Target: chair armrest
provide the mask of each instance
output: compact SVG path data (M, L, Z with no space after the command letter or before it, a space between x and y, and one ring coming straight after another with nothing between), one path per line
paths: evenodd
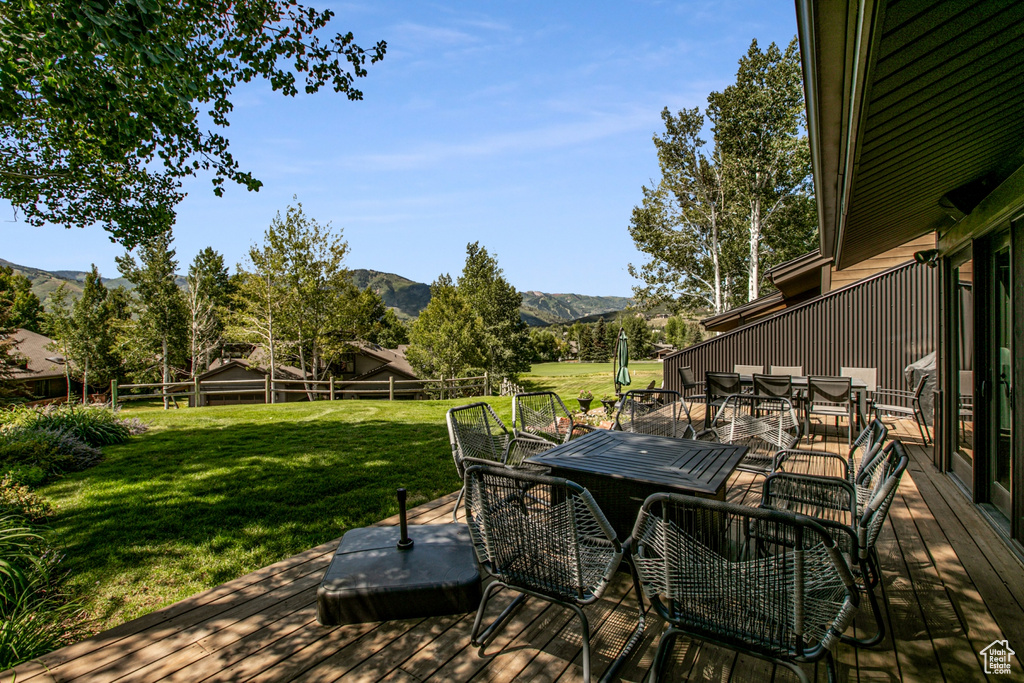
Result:
M574 422L572 425L570 440L575 437L578 431L582 433L586 433L597 430L598 428L588 424L584 423L578 423Z
M914 398L913 392L903 390L887 389L879 389L874 392L873 398L873 402L878 403L886 403L887 401L882 398L887 396L896 399L909 400Z
M836 477L825 477L785 472L776 472L767 476L763 485L762 506L771 509L785 509L812 517L819 521L841 526L850 527L858 520L857 509L857 490L849 481ZM849 513L848 522L841 522L829 511ZM787 504L784 508L780 508L776 502L783 502Z
M510 439L506 447L503 458L503 462L506 466L517 467L524 465L523 461L528 457L544 452L557 445L544 439L536 438L528 438L524 436ZM527 464L526 467L535 467L537 466Z
M794 449L784 449L777 453L773 469L775 471L826 477L837 477L849 482L850 478L849 463L846 457L836 454L817 451Z

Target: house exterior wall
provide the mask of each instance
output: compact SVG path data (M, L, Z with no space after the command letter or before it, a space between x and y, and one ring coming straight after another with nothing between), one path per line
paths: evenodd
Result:
M802 365L806 374L838 375L841 367L876 367L879 388L907 389L903 368L935 350L937 270L921 264L911 263L873 277L690 347L666 358L664 365L664 386L681 392L678 368L688 366L699 381L707 371L732 371L735 364Z
M425 399L422 383L410 384L399 384L399 382L407 382L410 378L384 367L380 372L374 374L362 381L371 381L376 384L343 386L338 389L338 396L347 399L389 399L389 381L391 377L395 380L395 400Z
M879 255L856 264L843 270L836 270L834 264L830 269L830 285L823 292L832 291L889 269L909 261L913 261L915 252L935 248L936 244L935 234L931 233L889 250Z

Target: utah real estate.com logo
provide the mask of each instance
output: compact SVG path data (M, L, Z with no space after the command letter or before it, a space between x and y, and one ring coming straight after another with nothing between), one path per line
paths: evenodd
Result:
M984 658L984 672L987 674L1010 674L1011 670L1011 657L1016 654L1010 647L1007 640L996 640L979 652Z

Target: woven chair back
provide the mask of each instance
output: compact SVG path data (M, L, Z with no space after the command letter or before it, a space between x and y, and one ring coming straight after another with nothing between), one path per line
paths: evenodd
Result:
M748 446L748 450L740 464L740 469L754 469L758 471L770 471L774 464L775 455L781 450L792 448L798 440L800 432L798 418L789 399L748 394L735 394L729 396L716 413L711 428L719 442Z
M505 584L576 604L588 604L600 597L618 566L622 556L622 548L610 524L589 492L572 482L525 471L474 465L466 470L466 517L478 559L487 571Z
M706 390L708 395L712 400L740 393L740 377L738 373L731 373L709 372L705 374L706 382Z
M888 429L879 419L875 418L867 426L856 439L851 447L848 458L849 466L849 473L852 483L860 483L863 479L870 478L870 473L867 471L881 451L888 434Z
M623 431L680 438L692 438L693 432L690 422L688 407L678 392L670 390L655 389L653 390L631 390L622 398L615 420L616 428Z
M460 477L464 477L465 469L463 460L468 457L489 460L499 464L503 463L511 436L504 424L494 412L490 405L484 402L479 402L453 408L446 413L446 419L453 456Z
M515 395L513 403L513 422L515 430L543 438L556 444L568 441L572 435L573 420L570 413L558 395L553 392L532 392Z
M910 461L903 445L899 439L893 439L882 451L875 460L868 472L870 476L862 482L862 490L858 492L862 505L862 515L859 525L861 529L863 552L868 552L874 547L895 496L897 488Z
M773 375L753 374L753 394L761 396L767 396L790 399L793 393L792 384L792 376L771 374Z
M644 593L661 617L683 632L764 656L790 660L797 658L812 660L823 657L852 620L857 601L852 574L846 560L822 525L794 514L675 494L654 494L645 501L634 527L632 557Z

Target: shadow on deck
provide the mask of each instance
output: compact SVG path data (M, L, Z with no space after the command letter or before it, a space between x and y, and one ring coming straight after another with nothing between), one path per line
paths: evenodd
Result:
M0 680L23 682L73 681L353 681L533 681L578 680L581 675L579 632L569 610L529 600L483 656L468 644L473 614L327 628L316 623L315 590L338 544L337 539L0 674ZM1021 653L1024 646L1024 567L1004 546L979 513L931 463L931 451L922 445L913 424L899 423L896 431L909 446L912 458L880 541L888 637L880 648L860 651L841 644L835 653L841 681L986 680L980 651L996 640L1006 639ZM673 679L711 681L796 680L791 673L766 662L697 641L678 640L669 673ZM587 608L593 634L594 672L602 672L634 627L636 605L628 575L622 574L599 602ZM623 680L640 681L650 665L663 625L652 613L645 638L622 673ZM452 494L409 511L412 524L444 523L450 519L456 495ZM735 474L730 482L729 499L754 505L759 502L758 484L747 474ZM812 447L845 450L846 439L828 431ZM492 600L495 614L512 598L507 591ZM1012 661L1012 673L1024 677L1020 656ZM824 666L807 672L824 681ZM872 629L870 610L860 611ZM398 524L395 516L380 524Z

